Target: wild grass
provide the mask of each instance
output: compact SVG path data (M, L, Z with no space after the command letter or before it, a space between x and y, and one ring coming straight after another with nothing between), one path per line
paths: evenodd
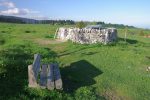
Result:
M146 38L143 36L139 35L140 29L130 29L128 30L126 42L124 40L124 29L118 29L118 33L119 37L117 42L109 45L94 44L92 45L82 45L70 42L71 41L58 44L40 44L36 42L38 39L47 40L54 40L52 38L57 28L62 26L43 25L15 24L10 24L4 23L0 25L0 99L8 99L13 100L19 99L27 100L34 99L39 100L43 99L62 100L75 100L73 99L82 100L101 100L110 99L115 100L119 99L128 100L150 100L150 84L150 72L146 72L146 67L150 65L150 38ZM32 64L33 60L33 55L36 53L40 53L43 59L41 63L57 62L59 63L60 69L62 75L64 91L56 91L58 90L51 91L39 89L28 88L28 77L27 68L29 64ZM148 35L150 32L149 30L144 30Z

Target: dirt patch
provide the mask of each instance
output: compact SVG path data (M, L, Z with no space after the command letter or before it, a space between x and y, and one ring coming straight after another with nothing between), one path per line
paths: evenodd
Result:
M56 44L59 44L65 42L67 42L62 40L57 39L53 40L43 39L36 39L33 41L41 45Z
M105 91L103 95L106 99L107 100L132 100L130 98L122 96L119 96L116 92L111 90L106 90L108 91Z
M146 38L150 38L150 35L145 35L147 36L143 36Z

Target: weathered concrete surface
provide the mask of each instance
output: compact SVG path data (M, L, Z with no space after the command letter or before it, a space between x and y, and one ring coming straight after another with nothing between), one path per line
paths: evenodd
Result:
M82 28L84 29L74 28L59 28L56 33L55 36L55 38L63 40L72 40L70 41L82 44L89 44L98 43L102 43L106 44L114 41L117 40L117 30L115 28L111 28L97 29L90 29Z
M54 90L55 86L54 81L55 81L53 76L54 72L53 69L54 71L53 64L49 64L48 66L48 70L47 83L47 88L50 90Z
M28 80L29 82L28 86L31 87L38 87L37 79L36 78L34 74L33 67L34 66L30 65L28 67Z
M47 65L42 65L41 71L40 74L40 87L44 89L46 88L47 80Z

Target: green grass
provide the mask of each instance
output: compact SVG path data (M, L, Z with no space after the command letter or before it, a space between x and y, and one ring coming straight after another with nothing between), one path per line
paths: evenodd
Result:
M0 28L0 99L11 99L17 100L35 99L44 100L51 99L56 100L60 99L65 100L95 100L100 99L104 100L111 99L115 100L119 99L128 100L150 100L150 72L146 72L146 67L150 65L150 38L146 38L138 34L142 29L129 29L126 42L124 40L124 30L118 29L119 38L117 42L109 45L102 45L98 44L88 45L82 45L74 43L68 42L57 44L40 44L41 40L44 41L53 40L52 38L57 28L62 26L43 25L15 24L0 23ZM27 68L33 61L33 54L38 53L42 54L42 63L57 62L59 63L61 73L63 81L63 91L58 91L56 90L52 91L37 89L28 88L28 77ZM144 30L145 35L150 34L150 30Z

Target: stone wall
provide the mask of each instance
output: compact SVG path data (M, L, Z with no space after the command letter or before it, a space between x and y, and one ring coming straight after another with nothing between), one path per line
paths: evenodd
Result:
M117 39L117 30L114 28L97 29L89 29L83 28L85 29L73 28L60 28L56 31L55 38L64 40L68 41L66 40L72 40L70 41L82 44L89 44L98 43L102 43L106 44L114 41Z

